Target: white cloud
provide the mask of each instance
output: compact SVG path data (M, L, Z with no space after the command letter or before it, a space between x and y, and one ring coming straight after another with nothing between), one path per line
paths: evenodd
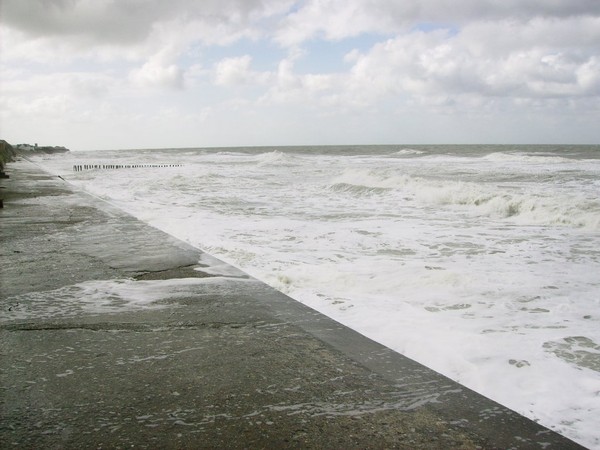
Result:
M165 87L179 89L183 88L183 70L175 63L180 50L175 46L167 46L158 51L143 64L141 68L135 69L130 73L130 80L138 85L147 86Z
M94 99L101 97L114 90L119 86L119 81L109 74L100 73L72 72L31 74L23 71L13 71L9 77L4 78L2 86L4 97L21 97L29 100L40 97L47 93L54 95L63 95L72 96L78 98L90 98Z
M277 41L284 45L296 45L319 36L335 40L367 33L388 34L402 33L419 24L438 24L458 27L473 21L486 21L509 20L526 22L533 17L553 18L566 18L600 14L600 3L596 0L411 0L396 1L382 0L308 0L303 2L296 12L288 16L283 20L276 36Z
M188 0L30 0L26 2L19 0L2 0L2 26L15 36L12 42L23 45L20 52L14 49L4 58L16 58L27 59L31 54L26 47L35 42L36 47L42 47L54 54L60 52L62 58L98 57L138 59L152 55L152 48L163 45L165 38L171 43L178 42L181 50L195 41L206 45L227 44L241 38L256 38L263 32L258 25L261 21L280 14L290 6L291 1L267 0L204 0L200 2ZM36 52L35 59L42 52Z
M296 12L286 17L281 23L275 37L277 42L285 46L294 46L322 34L326 39L337 40L352 36L356 36L366 32L386 33L398 30L398 25L383 9L378 7L375 2L336 0L312 0L303 3L301 8Z
M179 89L183 88L183 72L176 64L163 65L153 60L147 62L139 69L132 71L130 77L133 82L142 86L150 86L167 87Z
M226 58L217 63L215 70L215 84L223 86L230 86L244 84L248 82L253 78L253 74L250 68L251 58L248 54L243 56L231 58Z
M511 21L498 22L487 27L479 24L468 26L462 31L455 33L441 31L404 34L377 45L364 54L352 54L353 65L350 84L367 90L374 97L403 93L418 97L427 96L477 94L484 98L507 97L547 97L551 98L569 96L580 97L597 95L597 76L594 71L598 62L597 47L575 46L569 38L559 43L559 35L565 31L565 23L553 19L537 19L530 30L529 26L518 27ZM552 36L549 44L531 34ZM592 33L598 35L596 44L600 44L600 31ZM511 44L507 45L505 36L510 36ZM486 53L488 47L494 50ZM588 41L594 42L587 34Z
M332 105L332 98L337 95L337 91L342 87L340 83L341 79L341 74L321 74L317 73L299 74L295 71L295 63L306 54L300 49L295 48L290 51L288 56L279 62L276 73L267 75L270 83L268 91L259 99L259 103L264 105L273 104L300 104L310 108L319 108L324 105Z
M576 75L579 85L586 91L590 93L590 97L596 96L596 97L600 96L600 56L593 56L584 64L579 66L576 71Z

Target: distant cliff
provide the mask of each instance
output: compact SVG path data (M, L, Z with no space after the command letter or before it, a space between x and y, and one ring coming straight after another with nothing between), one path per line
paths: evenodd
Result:
M13 146L8 143L4 140L0 140L0 172L4 172L4 167L6 163L13 161L16 155L16 151Z
M0 173L3 174L6 163L13 161L18 154L30 155L42 153L48 154L69 152L69 150L62 146L43 146L24 144L20 144L13 146L4 140L0 139Z
M31 145L29 144L19 144L15 146L16 150L20 153L27 154L44 153L48 154L68 152L70 150L62 146L38 146L38 144Z

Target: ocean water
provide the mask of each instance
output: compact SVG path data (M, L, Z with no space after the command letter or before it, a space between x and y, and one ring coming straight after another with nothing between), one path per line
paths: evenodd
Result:
M309 147L136 150L82 152L36 157L37 163L75 185L119 207L142 220L224 260L315 309L590 448L600 448L600 150L600 146L331 146ZM181 166L72 171L73 164L150 165L175 163Z

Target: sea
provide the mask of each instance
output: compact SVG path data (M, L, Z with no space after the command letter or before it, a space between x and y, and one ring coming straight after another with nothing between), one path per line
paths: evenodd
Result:
M592 449L600 447L600 146L387 145L372 146L248 147L92 151L36 156L33 160L50 172L154 226L233 265L308 306L510 408Z

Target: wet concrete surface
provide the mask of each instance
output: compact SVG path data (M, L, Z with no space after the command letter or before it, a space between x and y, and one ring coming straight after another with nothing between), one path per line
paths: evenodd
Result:
M135 219L100 200L71 188L68 184L23 160L7 166L10 179L0 180L4 209L0 210L0 337L1 371L0 448L390 448L425 449L522 448L558 449L581 448L577 444L370 340L206 254Z

